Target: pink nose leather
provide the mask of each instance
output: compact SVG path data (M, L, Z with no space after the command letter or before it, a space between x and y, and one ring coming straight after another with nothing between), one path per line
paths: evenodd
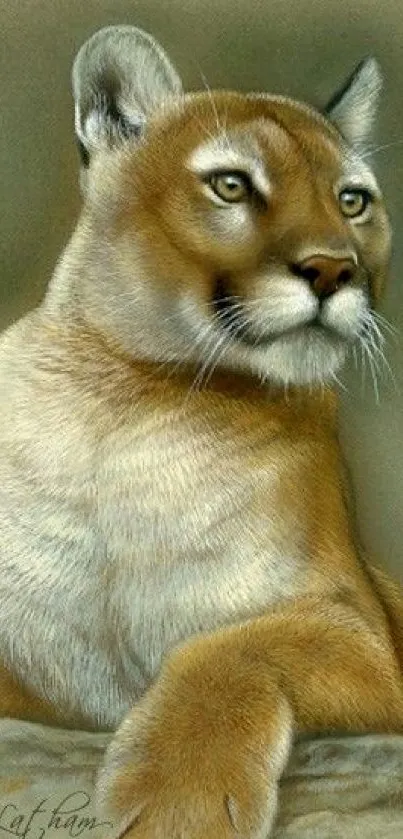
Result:
M331 295L336 291L344 284L351 282L355 275L356 271L356 266L352 258L334 258L319 254L308 258L302 262L295 266L297 274L308 281L311 285L314 292L320 298L324 298Z

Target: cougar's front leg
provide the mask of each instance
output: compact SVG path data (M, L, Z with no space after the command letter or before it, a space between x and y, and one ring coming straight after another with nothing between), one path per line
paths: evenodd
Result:
M217 839L241 836L245 839L262 839L268 835L275 816L278 781L287 760L293 737L296 733L340 730L386 732L403 730L403 692L400 672L388 639L376 635L354 609L337 601L307 598L271 616L189 642L169 657L156 683L122 724L109 750L99 779L98 792L101 809L115 822L117 835L124 832L136 839Z

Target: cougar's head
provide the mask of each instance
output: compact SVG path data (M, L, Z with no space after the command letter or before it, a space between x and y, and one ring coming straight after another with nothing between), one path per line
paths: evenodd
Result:
M138 29L125 26L102 29L81 48L74 65L73 82L76 105L76 128L83 159L84 220L87 273L86 291L93 319L130 353L150 359L196 365L211 373L213 368L239 370L278 382L301 384L331 380L354 342L374 340L377 326L372 313L387 275L391 233L380 189L363 153L374 116L382 79L375 59L364 60L323 113L293 99L260 93L204 92L184 94L178 76L159 44Z

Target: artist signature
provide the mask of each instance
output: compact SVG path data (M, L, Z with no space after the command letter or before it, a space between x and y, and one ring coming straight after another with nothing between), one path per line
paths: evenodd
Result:
M94 833L94 839L101 839L105 834L100 828L113 827L109 821L99 821L87 811L91 801L90 796L84 791L76 791L66 796L52 807L54 798L44 798L30 812L23 812L16 804L9 802L4 805L0 803L0 837L4 834L22 839L44 839L50 831L65 831L67 835L73 839L87 833Z

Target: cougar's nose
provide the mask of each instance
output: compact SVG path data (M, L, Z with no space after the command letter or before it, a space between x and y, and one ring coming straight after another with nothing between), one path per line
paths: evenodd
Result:
M316 254L293 266L293 272L309 282L313 290L319 299L323 299L331 295L335 292L343 285L352 281L356 273L357 267L353 257L343 258L330 257L326 255Z

